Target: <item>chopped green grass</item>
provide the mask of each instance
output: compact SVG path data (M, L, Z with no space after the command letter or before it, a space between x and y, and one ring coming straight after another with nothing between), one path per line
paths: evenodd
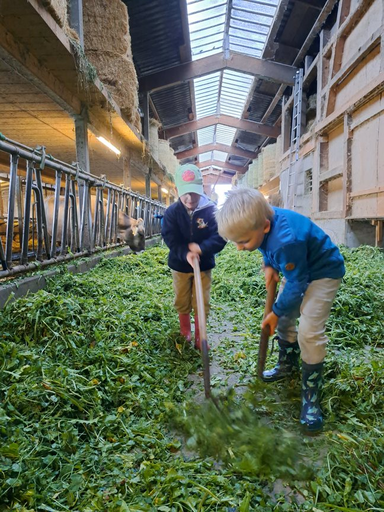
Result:
M299 381L295 380L266 386L256 382L257 347L265 294L259 254L238 253L230 245L218 256L212 292L211 331L218 332L228 319L236 331L223 333L221 345L212 352L222 367L239 375L240 381L251 381L247 393L235 396L231 392L223 404L224 418L208 403L196 404L190 375L202 371L199 354L179 339L170 272L166 264L167 250L159 247L134 255L104 261L89 273L75 276L65 273L50 281L47 289L7 305L0 317L0 511L163 511L269 511L384 510L384 412L383 401L384 369L384 260L381 251L368 247L343 251L348 271L333 308L329 324L330 343L326 369L323 407L326 417L326 432L317 438L301 438L298 427L299 404ZM175 421L185 434L181 437L174 428ZM268 359L268 366L276 362L276 353Z

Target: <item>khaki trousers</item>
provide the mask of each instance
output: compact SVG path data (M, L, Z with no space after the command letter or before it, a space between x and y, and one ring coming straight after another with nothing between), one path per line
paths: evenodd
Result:
M332 305L338 289L341 283L341 279L324 278L317 280L311 282L306 291L302 302L299 308L288 316L283 316L279 318L277 329L277 333L280 338L291 343L298 341L300 347L302 360L308 364L316 364L322 362L326 355L326 346L328 339L325 333L326 323L328 319ZM279 290L279 296L282 292L286 281L283 277ZM299 327L297 331L296 322L299 317Z
M196 315L197 310L194 281L194 273L184 273L172 270L173 280L173 286L175 294L174 306L179 314L189 314L193 309ZM205 310L206 316L208 316L209 310L211 279L211 270L201 272L201 276Z

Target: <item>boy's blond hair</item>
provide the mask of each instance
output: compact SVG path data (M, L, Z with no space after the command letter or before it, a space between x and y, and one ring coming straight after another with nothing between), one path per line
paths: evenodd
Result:
M219 234L223 237L230 240L241 234L258 229L264 226L266 220L272 220L274 213L272 208L261 193L254 189L248 189L242 188L240 189L233 189L228 192L226 201L223 205L216 213Z

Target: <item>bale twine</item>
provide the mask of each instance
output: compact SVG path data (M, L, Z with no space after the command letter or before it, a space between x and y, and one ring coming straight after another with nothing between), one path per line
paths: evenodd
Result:
M150 120L149 133L149 144L151 153L157 162L159 158L159 152L158 145L159 141L158 130L160 126L160 123L155 119L151 118Z
M269 180L273 177L275 173L276 161L276 144L270 144L263 149L263 171L264 177L263 175L264 182Z
M129 31L127 8L121 0L83 0L84 46L86 56L96 69L98 75L124 114L132 124L137 124L138 94L138 82L135 68L132 60L131 41Z

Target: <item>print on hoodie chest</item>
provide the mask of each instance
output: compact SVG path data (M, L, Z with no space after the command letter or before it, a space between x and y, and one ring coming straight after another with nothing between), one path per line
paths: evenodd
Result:
M203 229L207 227L208 227L208 223L205 222L203 218L197 218L196 221L198 229Z

